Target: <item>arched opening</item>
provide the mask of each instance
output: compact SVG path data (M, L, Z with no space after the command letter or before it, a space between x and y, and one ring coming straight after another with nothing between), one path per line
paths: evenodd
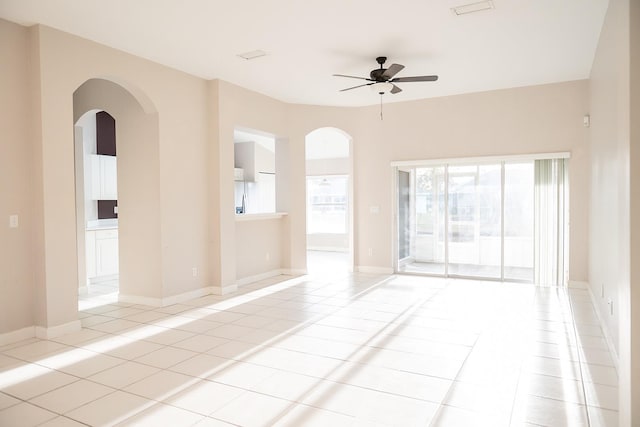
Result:
M76 121L74 129L76 205L76 214L79 293L79 309L97 299L104 303L116 302L118 295L118 220L116 122L112 115L102 110L89 110Z
M160 267L159 216L159 171L158 120L155 111L148 112L133 94L122 86L106 79L90 79L77 88L73 95L76 195L76 236L77 242L79 306L86 308L123 300L129 295L153 297L161 292Z
M305 139L306 201L307 270L313 273L324 272L345 272L353 270L353 243L354 239L353 218L353 181L352 140L350 136L340 129L327 127L317 129L309 133Z

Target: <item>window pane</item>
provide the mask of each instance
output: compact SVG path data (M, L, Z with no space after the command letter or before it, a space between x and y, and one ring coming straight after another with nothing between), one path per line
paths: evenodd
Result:
M505 250L505 267L504 271L505 279L512 279L533 281L533 257L534 199L534 161L525 163L511 163L505 164L505 234L504 238Z
M493 165L455 166L449 168L449 186L448 190L449 210L449 273L456 275L495 278L501 278L501 164Z
M348 207L347 203L348 179L346 176L329 176L325 177L307 177L307 234L343 234L347 233L347 213Z
M444 167L415 168L415 226L414 247L412 255L413 261L409 264L404 265L402 271L435 274L444 274L444 192L445 188Z

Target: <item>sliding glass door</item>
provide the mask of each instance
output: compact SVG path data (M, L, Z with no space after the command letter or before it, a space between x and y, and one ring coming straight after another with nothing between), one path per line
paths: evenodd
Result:
M504 184L504 278L508 280L533 281L534 253L534 162L525 162L523 163L506 163L504 170L505 177Z
M535 259L542 259L544 251L550 254L549 258L554 260L559 251L552 248L549 242L559 228L552 229L544 234L545 239L537 238L535 232L536 216L546 218L548 208L536 202L542 190L537 183L547 180L535 178L537 160L474 164L455 164L407 167L398 172L398 223L398 256L397 271L448 276L532 282L535 276ZM556 270L565 268L561 261L557 265ZM561 215L556 221L561 224L565 217Z
M500 279L501 273L501 164L453 166L448 168L448 271L452 275Z

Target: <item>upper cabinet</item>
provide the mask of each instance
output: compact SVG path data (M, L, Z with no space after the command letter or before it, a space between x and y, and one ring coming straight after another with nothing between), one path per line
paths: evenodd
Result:
M92 200L117 200L117 161L115 156L99 155L91 155L91 178Z
M104 111L96 113L96 142L97 154L101 155L116 156L116 135L115 120L111 115Z
M275 155L274 151L264 147L260 144L253 142L239 142L234 144L235 163L234 167L243 169L243 177L245 181L252 182L259 181L260 174L275 174Z
M93 200L117 200L117 171L116 148L116 136L115 121L113 117L105 111L96 113L96 147L97 155L91 155L91 192Z

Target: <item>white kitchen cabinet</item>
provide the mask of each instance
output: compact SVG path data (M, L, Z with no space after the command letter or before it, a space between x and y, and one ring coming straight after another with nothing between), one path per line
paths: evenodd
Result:
M91 155L91 191L93 200L117 200L117 160L115 156L99 155Z
M89 279L104 276L118 275L119 270L118 247L118 229L105 229L103 230L91 230L86 232L86 243L87 255L86 259L87 271L87 275Z

